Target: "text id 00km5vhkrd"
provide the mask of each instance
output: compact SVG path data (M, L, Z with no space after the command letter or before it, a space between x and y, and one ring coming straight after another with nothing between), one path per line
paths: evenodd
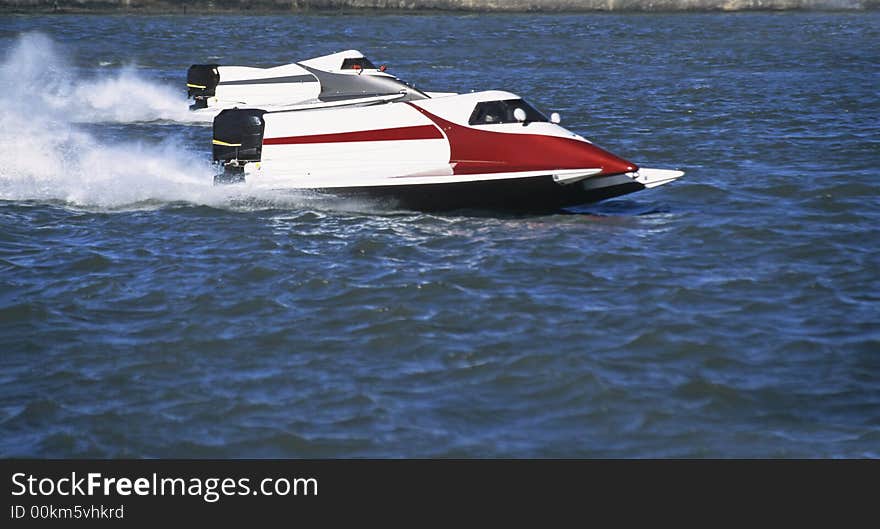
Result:
M19 519L77 519L81 520L98 519L124 519L124 505L113 506L97 505L73 505L57 506L50 504L46 505L10 505L10 518L14 520Z

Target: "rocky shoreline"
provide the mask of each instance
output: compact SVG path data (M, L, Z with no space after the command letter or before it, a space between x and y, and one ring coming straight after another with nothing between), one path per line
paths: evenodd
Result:
M867 10L880 8L880 0L0 0L0 12L9 13L124 13L139 14L248 13L290 13L356 11L402 12L435 11L476 12L643 12L801 10Z

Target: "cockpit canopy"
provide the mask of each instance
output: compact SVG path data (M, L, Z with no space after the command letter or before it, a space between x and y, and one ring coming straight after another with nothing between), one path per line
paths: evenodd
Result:
M368 69L373 70L378 68L374 65L371 61L365 57L361 57L357 58L344 58L341 68L342 70L359 69Z
M510 99L506 100L488 101L477 103L471 115L468 123L471 125L487 125L503 123L516 123L521 122L514 115L515 110L520 107L525 113L526 117L525 122L547 122L550 120L536 109L522 99Z

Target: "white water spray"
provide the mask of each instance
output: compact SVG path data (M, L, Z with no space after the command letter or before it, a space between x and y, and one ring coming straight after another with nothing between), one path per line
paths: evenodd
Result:
M108 71L94 78L76 77L74 68L65 60L65 56L49 38L39 33L28 33L21 35L0 66L0 79L3 89L2 98L16 100L32 109L38 106L56 114L64 113L70 122L101 123L114 122L120 123L165 121L170 122L201 122L210 125L211 117L190 112L182 87L171 87L143 77L132 65Z
M21 36L0 65L0 200L55 200L78 206L106 208L125 208L148 202L184 201L202 204L224 204L230 193L213 187L214 168L204 154L188 148L186 139L172 135L161 143L127 140L102 140L86 130L83 122L101 123L116 122L174 120L178 112L188 112L185 100L170 89L138 77L134 69L125 69L110 78L77 79L51 40L40 34L29 33Z

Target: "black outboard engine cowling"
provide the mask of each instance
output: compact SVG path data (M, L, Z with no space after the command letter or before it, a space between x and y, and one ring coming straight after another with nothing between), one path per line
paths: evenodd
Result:
M224 169L223 174L215 176L215 183L229 183L240 182L244 180L244 163L254 161L260 161L265 124L263 116L267 111L259 109L236 109L224 109L213 119L213 161L223 163Z
M266 125L262 118L266 111L255 108L234 108L221 111L214 119L214 162L230 162L234 160L241 162L258 162L263 151L263 131Z
M187 75L187 79L188 97L192 97L197 100L215 96L215 87L219 84L220 76L217 64L204 64L200 65L196 64L191 66L188 70Z
M262 117L267 111L259 109L224 109L213 120L213 157L216 162L229 162L235 160L242 162L251 161L259 161L261 157L262 143L265 123Z

